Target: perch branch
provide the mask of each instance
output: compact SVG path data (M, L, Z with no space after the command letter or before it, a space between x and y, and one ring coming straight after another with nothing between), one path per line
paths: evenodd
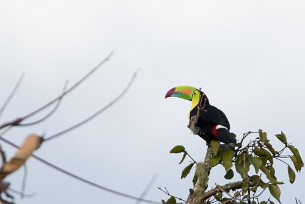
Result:
M227 192L231 190L241 189L242 187L242 181L236 181L238 182L229 183L222 186L218 186L204 193L197 195L194 203L201 203L209 198L214 195L220 192L225 191ZM251 183L250 182L249 187L252 187L256 185L256 183Z
M207 190L210 171L212 167L210 163L210 160L213 156L213 152L211 147L209 145L208 147L204 162L197 163L195 175L199 176L198 177L197 181L194 187L194 189L190 189L190 193L189 195L186 203L189 204L193 204L197 203L196 201L196 197L199 195L203 194L206 189Z

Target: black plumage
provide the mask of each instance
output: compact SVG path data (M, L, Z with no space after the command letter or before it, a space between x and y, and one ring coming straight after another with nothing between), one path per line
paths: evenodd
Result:
M210 105L208 100L207 99L205 105L201 108L198 120L196 124L195 125L197 129L197 134L202 138L208 142L206 143L210 143L211 140L218 140L225 143L236 143L236 140L234 136L229 132L230 130L230 125L229 121L224 113L219 109L214 106ZM198 105L191 110L190 115L190 120L192 117L196 117L198 110Z

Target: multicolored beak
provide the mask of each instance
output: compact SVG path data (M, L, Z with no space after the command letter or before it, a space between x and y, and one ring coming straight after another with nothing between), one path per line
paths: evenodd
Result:
M194 90L195 91L199 89L189 86L178 86L176 87L175 87L171 89L166 93L165 98L172 97L176 97L191 101L192 101L193 97Z

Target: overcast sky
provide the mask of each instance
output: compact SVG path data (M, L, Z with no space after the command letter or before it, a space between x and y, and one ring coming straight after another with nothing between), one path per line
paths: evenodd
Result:
M275 141L277 148L281 147L274 135L282 131L286 133L289 142L297 146L304 158L305 90L305 4L303 0L258 0L252 1L202 0L198 1L166 0L145 1L101 0L74 1L64 0L26 1L0 0L0 104L4 102L21 74L26 73L23 83L1 118L1 123L23 115L42 105L59 94L68 79L70 86L113 51L114 55L106 64L77 90L65 98L58 111L46 122L32 127L12 129L5 137L19 144L30 133L51 135L80 121L108 103L122 91L136 70L140 69L136 80L125 97L113 107L88 124L61 137L44 144L36 153L47 160L87 179L112 189L135 196L140 195L155 174L156 179L145 198L157 201L168 197L156 188L165 186L172 194L187 199L188 189L192 187L191 177L180 181L180 174L184 166L178 165L180 156L168 154L172 147L179 144L184 145L192 156L198 161L203 160L206 149L205 143L186 128L190 102L174 98L164 100L165 93L174 86L185 85L201 87L209 97L211 103L225 112L231 123L231 130L241 138L242 133L262 129L268 132L270 139ZM30 198L21 199L15 196L18 204L115 203L136 203L134 201L99 190L68 177L32 159L27 163L27 175L26 193L34 195ZM295 184L291 185L288 179L287 168L284 164L277 167L278 179L286 183L282 188L282 203L293 203L296 197L304 201L304 173L298 173ZM223 168L216 168L211 171L210 186L225 184ZM13 189L21 190L23 171L23 170L7 178ZM3 145L9 157L15 152L10 146ZM38 116L28 121L36 120Z

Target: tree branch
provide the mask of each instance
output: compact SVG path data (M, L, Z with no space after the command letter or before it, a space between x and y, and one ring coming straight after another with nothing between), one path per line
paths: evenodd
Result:
M55 113L61 103L62 99L62 97L60 98L56 101L56 104L52 110L47 114L43 117L36 121L28 123L22 123L17 126L22 126L22 127L26 126L30 126L35 125L42 122L46 120ZM66 90L68 83L67 81L64 86L62 94L63 93L66 91Z
M0 129L10 126L18 126L23 120L27 119L32 116L40 112L48 107L59 100L72 91L76 88L81 84L90 76L109 60L113 53L111 53L97 65L88 73L78 81L75 84L60 95L55 98L46 104L37 109L30 113L22 117L16 118L16 119L9 122L3 123L5 124L0 125Z
M0 118L3 113L5 109L15 94L21 83L24 77L24 74L22 74L18 80L10 94L2 106L0 110Z
M30 155L37 160L51 168L52 168L65 175L81 182L96 188L116 195L119 196L134 200L143 202L147 203L156 204L162 204L159 202L148 200L120 192L106 187L93 182L86 179L82 177L72 173L53 164L38 156L34 154ZM8 140L2 137L0 137L0 140L13 147L19 149L19 146Z
M83 125L93 119L112 106L117 102L124 96L131 86L135 79L137 75L137 72L135 72L129 82L125 88L118 96L105 106L103 107L99 110L87 118L76 124L60 132L46 138L44 138L44 141L48 141L60 136Z
M236 181L238 182L234 182L226 184L222 186L218 186L204 193L197 195L194 200L196 201L192 203L199 203L197 204L201 203L209 198L214 195L223 191L227 191L225 192L232 190L241 189L242 187L243 182L241 181ZM249 187L252 187L256 185L256 183L251 183L250 182Z
M208 186L208 182L210 173L212 167L210 163L210 159L213 157L213 153L212 149L209 144L207 151L204 162L197 163L195 175L199 176L198 177L197 181L194 187L194 189L190 189L190 193L187 200L187 204L193 204L197 203L196 201L196 197L204 193Z

